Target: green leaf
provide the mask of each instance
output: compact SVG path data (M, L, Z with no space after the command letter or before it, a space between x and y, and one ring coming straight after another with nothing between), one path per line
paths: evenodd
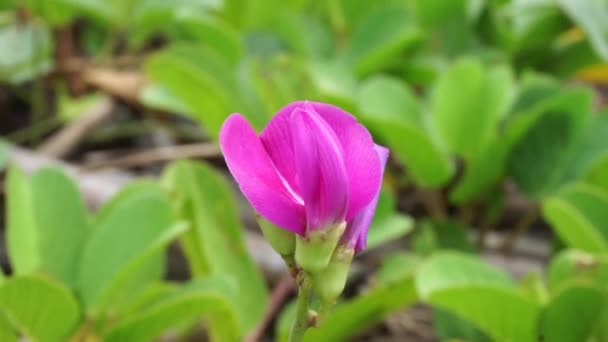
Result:
M603 115L599 115L591 118L581 135L581 138L573 148L573 152L566 164L566 169L563 175L563 182L580 180L584 176L590 172L597 163L601 162L604 158L608 158L608 139L605 138L608 136L608 115Z
M352 67L356 75L361 77L377 71L385 69L395 61L403 51L412 46L420 39L420 33L404 7L395 6L386 6L372 12L360 23L348 42L345 52L345 58Z
M451 220L437 220L435 221L427 220L422 222L412 242L415 249L425 255L437 250L454 250L462 252L475 252L476 248L471 241L467 233L468 227L457 221Z
M220 128L224 120L230 112L240 111L240 104L233 92L237 89L235 78L235 70L216 52L201 46L181 44L172 46L152 56L146 63L146 72L153 81L163 87L170 93L174 95L179 102L184 104L189 109L183 114L191 114L207 131L214 139L218 137Z
M362 84L357 95L357 103L361 120L385 139L393 154L406 164L416 183L424 187L438 187L446 183L451 177L454 171L454 166L445 153L434 140L432 134L428 133L424 126L420 111L420 107L411 91L403 83L396 79L380 76L371 78Z
M471 59L461 59L450 67L445 73L441 75L434 89L431 99L431 111L434 124L439 134L451 151L469 160L475 156L488 142L496 136L498 123L505 114L514 94L513 87L513 78L509 69L502 67L485 69L479 61Z
M353 104L355 97L356 81L350 69L343 64L336 61L319 61L310 63L310 73L313 81L320 92L327 100L327 102L338 105L343 104Z
M520 292L507 275L489 266L475 257L452 252L444 252L436 254L420 267L416 281L416 287L420 296L430 304L450 311L471 322L480 328L495 340L518 341L536 341L536 322L539 311L539 305L527 298Z
M76 327L80 320L80 315L78 303L68 290L59 284L48 279L36 276L19 276L6 281L0 287L0 309L8 319L16 330L33 340L55 342L66 341Z
M16 274L26 274L31 273L38 269L40 265L40 251L38 245L38 231L33 213L31 197L31 188L27 177L20 168L14 166L9 169L7 178L6 187L7 202L6 206L7 242L8 255L13 269Z
M424 1L410 1L409 3L417 23L425 29L426 39L432 43L431 48L449 56L456 56L467 52L476 47L476 36L471 25L478 19L483 4L476 0L454 0L447 2L440 0L426 0Z
M80 264L79 290L88 312L93 315L100 315L104 310L113 309L119 306L126 296L150 283L157 281L163 274L163 257L164 247L187 228L184 224L175 224L169 201L160 189L140 185L128 188L113 201L106 205L108 209L102 209L96 222L93 234L87 243Z
M558 194L545 200L542 207L543 215L559 236L568 246L590 252L608 252L608 228L605 223L608 222L608 195L599 189L590 185L577 184L568 187Z
M580 89L568 89L557 94L533 107L529 112L519 115L513 119L508 128L508 136L509 144L513 144L507 166L507 170L522 191L534 199L542 199L556 192L566 179L568 172L568 163L574 154L579 153L575 149L587 122L591 110L592 94L588 90Z
M608 156L607 156L595 162L593 166L591 166L584 179L586 183L587 182L602 189L606 192L608 192Z
M552 259L548 269L548 285L552 292L573 284L580 283L592 283L601 286L608 283L608 255L595 255L579 250L566 250Z
M16 84L23 83L49 71L52 65L52 56L53 42L48 28L42 23L33 21L21 24L14 18L14 22L6 26L0 26L0 81Z
M452 202L458 204L466 203L475 200L501 181L505 172L505 168L509 151L509 145L505 144L502 138L498 138L490 141L482 147L481 151L470 160L465 167L465 173L450 193L449 197Z
M153 340L169 329L178 326L183 322L204 317L210 322L210 336L212 341L224 342L239 341L242 336L236 312L236 308L230 298L236 294L235 285L226 278L214 277L200 279L174 289L171 294L136 312L130 317L121 322L111 329L103 340L109 342L127 341L132 342Z
M75 286L78 269L78 261L81 254L82 247L89 233L85 207L74 183L58 169L45 168L38 171L28 179L19 168L12 168L9 173L8 182L8 246L10 259L17 274L28 274L38 270L46 272L70 286Z
M150 84L152 85L145 86L139 95L139 100L145 105L149 107L169 112L178 113L184 113L190 116L193 115L190 111L189 107L167 89L161 85L157 84Z
M588 341L595 331L598 325L602 310L608 307L608 302L605 295L600 289L588 286L577 285L564 288L554 295L552 299L542 313L540 321L540 339L547 341L565 342L574 341Z
M11 325L11 324L5 316L3 313L1 316L0 314L0 340L7 342L17 342L19 341L19 337L17 333L17 332ZM0 311L1 313L1 308Z
M357 106L362 115L367 118L371 117L379 119L384 119L388 121L409 121L407 122L422 124L422 108L413 91L400 79L393 77L381 75L372 76L361 83L357 96Z
M201 16L200 13L194 12L189 8L183 8L182 10L178 10L175 16L176 22L180 29L186 32L187 35L208 46L215 51L226 61L231 65L236 65L241 58L244 50L243 43L235 30L225 23L219 20L206 16Z
M53 275L66 284L75 287L78 274L78 262L82 252L82 248L91 231L88 226L86 209L74 182L58 169L45 168L34 173L31 178L31 196L34 219L36 221L37 233L36 240L40 255L41 270Z
M194 276L225 275L234 277L240 286L234 298L238 304L242 331L249 332L263 316L267 293L264 281L247 251L243 235L244 228L240 222L235 202L228 183L208 165L184 161L172 164L164 173L163 182L175 197L178 204L179 215L191 225L191 230L182 238L182 245L189 262L191 272Z
M572 20L585 31L595 51L604 61L608 61L608 21L605 20L608 16L608 3L602 0L590 0L586 1L568 0L560 0L556 2Z
M367 249L371 249L380 246L385 243L395 240L406 235L413 230L414 222L412 218L406 215L398 214L394 214L389 217L378 221L374 221L370 227L367 239Z
M482 332L479 328L455 314L444 309L434 308L433 311L433 324L434 330L438 338L442 341L448 341L459 340L473 342L487 342L491 341L487 335Z
M386 285L394 282L398 282L408 276L414 273L416 270L424 260L419 254L401 251L388 254L383 257L381 266L375 276L378 285Z

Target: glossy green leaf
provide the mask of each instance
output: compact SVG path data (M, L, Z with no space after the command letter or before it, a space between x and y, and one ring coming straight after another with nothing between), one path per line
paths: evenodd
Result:
M40 269L53 275L68 285L75 286L78 274L78 264L82 251L83 246L90 233L86 215L86 210L78 189L72 180L59 170L50 168L39 170L31 176L31 198L34 218L37 228L36 240L40 255Z
M0 340L7 342L17 342L19 341L19 337L17 332L12 326L7 317L3 314L1 315L0 316Z
M444 309L434 308L433 311L433 328L438 338L442 341L446 341L459 340L471 342L487 342L491 341L487 335L483 333L480 329L473 324L465 320L453 313Z
M450 311L471 322L480 328L495 340L520 341L536 341L536 322L539 312L539 305L521 294L507 275L495 269L473 256L450 252L444 252L433 255L420 269L416 281L416 287L420 296L429 303L436 306Z
M598 187L602 189L606 192L608 192L608 156L605 156L594 163L589 169L584 179L584 181Z
M310 71L312 79L319 91L327 100L327 102L333 103L337 105L353 103L355 99L356 85L356 81L352 71L343 64L336 61L311 62Z
M224 342L239 341L242 336L235 307L231 299L236 293L235 285L226 278L213 277L200 279L176 288L171 292L152 304L142 308L110 330L103 340L107 342L116 342L127 341L132 342L153 340L164 332L185 322L195 319L206 318L209 323L211 341Z
M509 69L501 67L487 69L478 61L471 59L462 59L451 66L445 73L441 75L434 89L431 100L431 111L434 124L439 134L451 151L462 156L469 161L497 134L497 125L506 112L514 94L512 76Z
M608 115L600 115L594 117L590 120L581 134L581 138L577 142L574 147L569 159L566 163L566 170L563 175L563 182L574 181L580 180L584 176L590 172L594 167L604 159L608 157L608 139L605 138L608 136Z
M178 10L176 14L176 24L180 25L180 29L185 31L187 35L193 37L196 41L201 42L215 51L226 61L231 65L236 65L240 59L243 53L243 43L235 30L225 23L207 16L201 16L200 13L192 12L191 8L182 8L182 10Z
M568 187L558 194L543 201L543 215L563 241L570 247L592 252L608 252L608 228L605 223L608 222L608 195L601 190L590 185L579 184Z
M190 114L201 123L211 137L217 138L221 125L226 117L232 112L239 111L240 107L234 93L237 88L235 78L235 71L219 54L205 47L181 44L170 47L149 58L146 64L146 71L150 78L176 97L179 102L184 104L189 109L183 114Z
M393 77L380 75L376 75L369 78L360 84L357 96L357 104L359 112L366 118L371 118L399 121L406 121L414 123L422 123L422 110L421 105L412 90L400 79Z
M367 15L357 28L351 37L346 48L345 57L348 62L352 65L353 69L358 76L364 76L376 71L383 70L392 63L403 51L417 42L420 38L420 33L406 9L398 6L388 6L374 11Z
M264 281L247 251L243 235L244 229L240 221L233 195L227 182L208 165L184 161L175 163L166 170L163 179L164 183L177 201L179 214L181 218L190 223L192 229L182 238L182 245L189 262L191 272L194 276L225 275L234 277L240 286L234 300L240 305L239 313L242 331L249 332L262 317L266 301L267 293Z
M586 1L570 0L558 0L557 3L572 20L585 31L595 51L604 61L608 61L608 21L605 20L608 16L608 3L602 0L590 0Z
M145 105L149 107L169 112L178 113L185 113L188 115L193 115L190 111L191 109L167 89L159 84L152 84L143 88L143 89L139 95L139 100Z
M422 254L429 254L437 250L453 250L463 252L475 252L476 249L467 233L467 227L458 221L450 220L426 220L421 222L412 242L415 249Z
M59 284L45 278L36 276L18 276L7 281L0 286L0 310L8 319L16 330L31 339L37 341L61 342L66 340L76 328L81 318L77 301L67 289Z
M541 199L556 192L566 179L570 158L577 153L576 147L581 138L591 110L592 95L589 91L581 89L568 89L557 94L533 107L529 112L518 115L509 125L508 138L513 145L507 165L508 174L513 178L521 190L534 199Z
M49 71L52 65L52 54L53 44L49 30L43 23L37 22L19 24L15 18L14 23L4 26L0 26L0 81L17 84L30 80Z
M357 101L359 109L359 117L374 131L380 134L391 149L391 153L405 163L415 182L424 187L438 187L447 182L454 172L454 165L437 143L425 128L420 112L420 107L411 91L401 82L393 78L381 77L374 77L362 84L358 92Z
M109 309L116 309L127 296L162 277L164 266L163 256L164 247L186 229L185 225L175 224L169 201L158 188L134 187L125 189L123 194L117 195L117 199L107 204L108 209L102 210L96 222L93 234L87 243L80 263L79 290L88 312L93 315L98 315Z
M563 287L578 283L583 283L594 284L601 286L608 283L608 254L595 255L579 250L566 250L553 258L549 266L547 279L549 288L553 291L558 290Z
M6 183L7 201L6 205L7 243L8 255L12 266L16 274L25 274L33 272L39 268L40 262L40 251L38 245L38 231L33 213L31 197L31 188L27 177L19 167L11 167L9 170Z
M608 305L608 301L604 293L598 288L587 286L578 285L564 288L556 293L543 311L540 321L540 334L539 339L547 341L566 342L575 341L588 341L596 331L601 313Z
M459 204L465 203L476 199L495 186L502 180L505 172L505 168L509 151L508 144L505 144L502 138L498 138L490 141L469 161L465 167L465 173L450 193L450 201Z
M78 269L78 261L81 254L83 244L88 237L89 231L84 204L74 183L59 170L48 168L39 170L29 179L17 168L12 168L9 173L7 214L8 218L8 243L9 255L14 268L17 274L27 274L36 271L43 271L55 277L70 286L75 286Z
M408 216L400 214L394 214L389 217L379 220L373 222L369 229L367 240L367 248L370 249L380 246L385 243L395 240L406 235L413 230L414 222L412 218Z

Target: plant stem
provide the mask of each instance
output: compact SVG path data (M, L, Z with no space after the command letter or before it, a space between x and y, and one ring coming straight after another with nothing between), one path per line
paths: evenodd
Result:
M302 271L298 280L299 286L298 297L296 307L296 316L293 323L289 339L289 342L299 342L303 340L303 337L309 325L308 308L312 289L310 277Z
M513 230L505 237L499 249L505 254L510 254L515 244L519 239L523 235L529 230L530 226L536 222L538 218L539 213L538 209L535 207L528 210L520 219L517 223Z
M332 303L325 302L321 301L318 313L317 320L317 326L319 326L324 323L324 322L329 314L333 305Z

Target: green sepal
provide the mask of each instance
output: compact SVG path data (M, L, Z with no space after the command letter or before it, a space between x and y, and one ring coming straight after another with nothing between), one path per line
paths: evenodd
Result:
M265 238L276 252L282 256L285 260L289 259L293 263L294 254L296 247L296 234L275 225L259 215L256 215L256 219L260 227Z
M326 228L308 232L305 237L296 236L296 249L295 258L297 265L307 273L314 275L324 270L328 265L347 224L343 222L338 224L332 225Z
M313 280L313 288L317 296L321 302L328 305L332 305L342 293L345 287L350 267L354 254L354 249L342 245L337 247L327 267L319 273L314 275Z

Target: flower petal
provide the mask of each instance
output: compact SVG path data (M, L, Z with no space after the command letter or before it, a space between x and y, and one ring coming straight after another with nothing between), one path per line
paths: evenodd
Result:
M328 124L335 133L343 148L345 164L349 181L349 206L346 217L347 221L351 219L367 205L370 203L376 194L381 184L382 174L379 157L375 149L375 145L369 131L357 121L355 117L341 109L332 105L314 102L310 102L310 104Z
M368 229L375 214L380 192L380 188L378 188L374 197L370 203L350 221L349 221L345 232L341 240L342 243L346 243L355 248L355 252L358 253L366 247ZM388 149L379 145L375 145L376 152L380 159L382 171L383 173L388 157L389 153Z
M294 162L293 138L286 128L289 124L291 115L297 108L312 107L334 132L343 149L344 159L349 181L349 205L346 218L351 219L371 201L381 181L381 173L378 157L374 149L374 142L367 129L356 121L354 116L335 106L318 102L296 101L282 108L269 123L260 136L263 143L278 169L296 193L300 192L297 183L297 175Z
M298 101L290 104L280 109L277 113L269 122L260 134L260 139L270 157L273 161L277 169L290 186L294 192L299 193L297 181L297 175L294 160L293 140L290 125L291 115L296 108L304 108L305 101Z
M297 201L284 184L271 159L250 124L239 114L232 114L224 123L220 132L220 146L225 158L228 168L236 180L242 192L257 212L273 224L299 234L303 235L305 227L305 214L303 206Z
M305 104L303 108L298 107L292 112L290 122L293 144L295 166L298 176L297 180L301 195L304 201L307 218L307 229L319 229L331 224L344 221L348 205L348 182L342 147L333 131L329 126L310 105Z

